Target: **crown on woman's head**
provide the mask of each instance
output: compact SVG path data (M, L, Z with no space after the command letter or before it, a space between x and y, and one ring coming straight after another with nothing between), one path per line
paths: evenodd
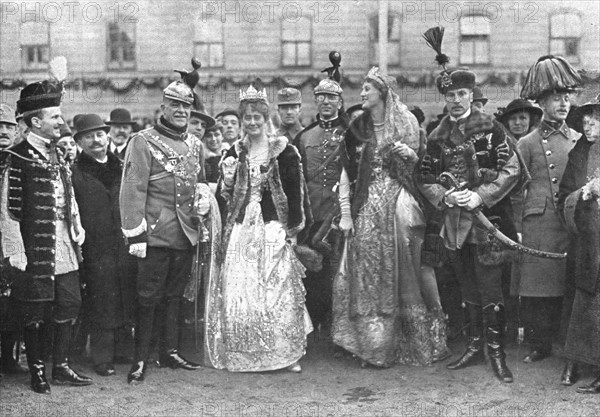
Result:
M260 91L256 90L253 85L250 85L245 92L242 90L240 90L240 101L262 101L268 104L266 89L264 88Z

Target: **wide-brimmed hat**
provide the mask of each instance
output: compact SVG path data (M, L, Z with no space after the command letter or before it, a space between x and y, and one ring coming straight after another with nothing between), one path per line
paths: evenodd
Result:
M74 120L74 126L77 132L74 134L74 138L77 140L83 135L89 132L99 130L104 130L107 134L110 130L110 126L105 124L100 116L96 114L83 114Z
M131 113L127 109L123 108L117 108L112 110L109 116L109 118L106 122L107 125L120 124L127 124L134 125L137 123L132 120Z
M207 123L206 129L207 128L214 126L216 122L216 120L206 113L204 105L198 97L191 111L191 117L199 118Z
M543 114L543 110L539 107L530 102L530 101L518 98L510 102L506 108L502 112L497 115L497 120L501 123L506 123L511 114L524 111L529 112L532 116L536 116L541 118Z
M595 100L586 103L576 108L574 115L575 117L580 119L584 116L590 114L600 114L600 93Z

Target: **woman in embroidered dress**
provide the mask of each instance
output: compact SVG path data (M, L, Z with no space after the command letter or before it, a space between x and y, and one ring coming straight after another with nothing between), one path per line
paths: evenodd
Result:
M340 183L340 207L342 215L339 227L348 234L345 262L334 282L333 323L333 339L336 344L358 356L364 365L369 364L379 367L388 367L396 363L425 365L446 354L445 324L438 293L433 268L420 262L425 229L425 217L417 200L418 195L413 182L413 172L418 159L418 153L424 150L424 137L421 133L416 119L403 104L392 87L394 80L381 75L376 67L368 73L361 92L365 112L352 123L346 134L346 160ZM353 196L350 200L350 184L355 182Z
M220 272L217 278L210 281L207 296L205 346L210 362L215 368L238 372L266 371L286 368L293 372L300 372L299 359L305 354L306 336L312 329L305 307L305 290L303 286L304 268L297 259L292 248L297 234L305 225L304 181L298 151L283 137L273 137L265 91L259 92L251 87L242 96L239 110L245 134L226 153L221 164L222 173L217 191L226 215L220 258Z

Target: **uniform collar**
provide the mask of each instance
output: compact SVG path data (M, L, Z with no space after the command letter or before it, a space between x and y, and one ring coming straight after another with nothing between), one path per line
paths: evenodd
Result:
M186 133L187 127L179 128L166 121L162 115L155 125L155 129L161 134L175 140L184 140L186 137Z
M318 122L320 127L324 129L332 129L340 125L341 121L339 117L327 120L322 120L320 116L317 116Z
M565 122L563 121L559 128L557 129L553 126L552 126L544 120L540 123L539 130L541 135L544 139L548 137L554 133L554 132L558 132L562 134L565 138L570 139L570 132L569 128Z

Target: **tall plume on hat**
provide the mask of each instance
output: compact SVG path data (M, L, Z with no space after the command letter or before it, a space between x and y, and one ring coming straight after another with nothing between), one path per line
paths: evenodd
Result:
M203 110L204 106L200 98L196 92L195 93L195 88L200 78L199 70L202 66L201 62L198 58L194 57L191 60L191 64L193 68L193 71L181 70L173 70L180 74L184 83L192 90L194 96L194 100L193 107L197 110Z
M341 54L337 51L331 51L329 54L329 59L332 65L332 66L324 69L320 72L327 72L329 78L341 84L341 74L340 70L341 58Z
M545 93L556 91L575 91L581 86L582 80L578 72L570 65L566 59L560 56L546 55L539 58L535 64L529 70L523 87L521 93L521 98L533 100L538 99Z
M446 87L450 85L451 81L449 76L449 72L446 66L450 61L448 56L442 52L442 44L445 28L442 26L437 26L429 29L423 34L426 44L436 52L435 61L441 66L443 70L441 74Z
M59 56L52 59L49 63L49 71L50 75L54 78L57 83L63 85L68 75L67 66L67 59L63 56Z

